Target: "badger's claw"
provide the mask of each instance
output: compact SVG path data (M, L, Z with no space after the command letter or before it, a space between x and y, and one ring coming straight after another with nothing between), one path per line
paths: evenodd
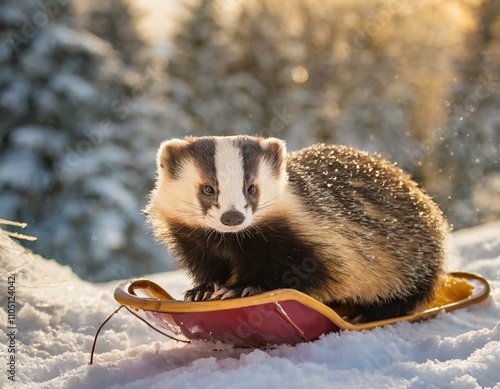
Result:
M244 288L241 294L241 297L245 297L254 295L262 293L264 291L259 287L251 286Z
M260 287L251 286L243 288L244 287L230 288L222 286L219 290L212 294L210 300L222 300L234 298L251 296L256 294L263 293Z
M237 297L237 294L235 289L229 289L226 287L221 287L217 292L213 293L210 299L213 300L220 300Z
M216 283L211 282L207 283L201 284L190 290L185 293L184 298L187 301L205 301L210 299L214 293L220 289L220 286Z

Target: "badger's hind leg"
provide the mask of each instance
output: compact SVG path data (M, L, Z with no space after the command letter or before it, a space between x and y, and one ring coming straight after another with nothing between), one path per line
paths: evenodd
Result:
M392 299L387 302L379 303L363 306L357 306L355 310L343 319L353 324L358 324L403 316L413 314L428 298L431 293L426 292L406 297Z

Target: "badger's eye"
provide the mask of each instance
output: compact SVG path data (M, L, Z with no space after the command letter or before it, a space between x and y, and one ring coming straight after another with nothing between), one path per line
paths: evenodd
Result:
M256 189L255 185L250 185L247 190L248 194L250 194L251 195L256 193Z
M202 189L203 194L207 195L211 195L215 193L215 191L213 187L209 185L204 185Z

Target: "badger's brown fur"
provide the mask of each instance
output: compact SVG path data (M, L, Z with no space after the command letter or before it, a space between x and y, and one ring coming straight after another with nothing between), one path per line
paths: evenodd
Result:
M432 200L401 169L377 156L345 146L316 145L288 154L282 140L238 136L189 138L164 142L158 153L158 180L146 211L157 238L165 243L194 279L196 287L186 293L186 298L193 300L236 297L279 288L295 288L327 304L345 304L357 306L352 318L358 322L376 320L410 313L432 298L443 268L447 227L441 212Z

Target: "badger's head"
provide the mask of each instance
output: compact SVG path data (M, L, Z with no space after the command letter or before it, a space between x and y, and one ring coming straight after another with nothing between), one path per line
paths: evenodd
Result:
M285 166L286 148L283 141L273 138L266 139L246 136L233 136L231 137L188 137L183 140L177 139L163 142L158 150L157 159L157 183L152 195L150 207L154 207L156 212L160 212L168 219L195 226L207 228L226 233L238 232L250 226L255 220L269 212L278 202L287 181Z

